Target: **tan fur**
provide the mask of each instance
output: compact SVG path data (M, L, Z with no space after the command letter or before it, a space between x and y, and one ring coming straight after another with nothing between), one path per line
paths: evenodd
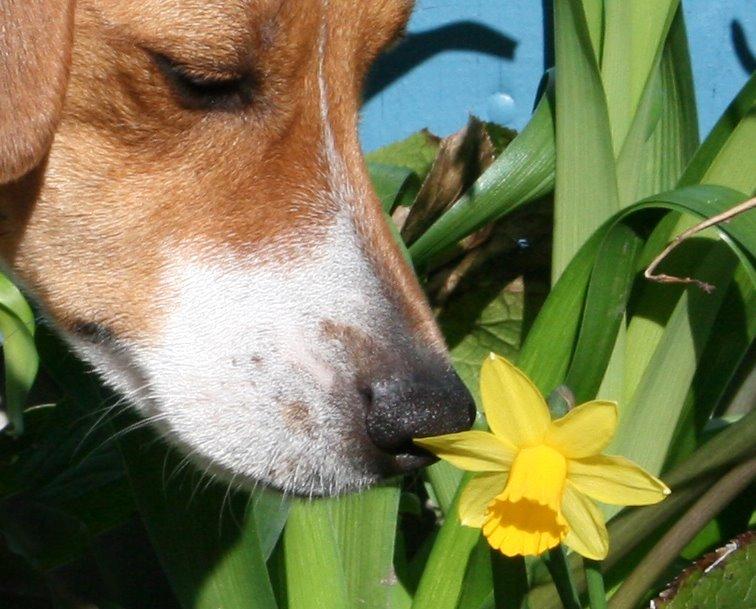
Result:
M162 315L153 304L157 273L164 265L162 248L167 236L223 243L245 253L252 250L286 258L287 248L306 249L331 213L315 196L326 187L328 168L314 150L322 149L316 73L319 23L328 23L328 52L325 69L329 94L330 119L336 144L359 196L356 218L360 235L393 300L417 335L436 343L440 340L419 288L385 226L377 200L370 187L356 132L361 83L373 58L401 30L411 8L408 0L329 0L78 0L69 77L62 115L58 120L68 62L66 2L45 0L4 2L2 18L17 21L40 42L30 50L36 61L24 71L0 69L0 78L12 95L0 98L0 108L31 107L28 100L38 95L40 117L24 120L15 109L0 124L3 143L15 139L7 134L22 122L19 154L0 146L3 175L12 178L37 163L27 175L0 188L0 254L37 295L57 322L67 329L81 319L106 324L125 338L146 342ZM233 75L250 67L258 75L260 87L251 106L242 112L206 112L181 108L149 53L164 53L208 77ZM16 38L1 41L3 55L25 62ZM54 124L58 129L48 155L46 148Z

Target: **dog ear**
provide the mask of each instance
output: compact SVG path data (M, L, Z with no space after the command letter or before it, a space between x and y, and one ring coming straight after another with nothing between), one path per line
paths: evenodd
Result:
M0 5L0 183L11 181L25 174L39 163L49 148L60 116L67 83L72 48L74 0L1 0Z

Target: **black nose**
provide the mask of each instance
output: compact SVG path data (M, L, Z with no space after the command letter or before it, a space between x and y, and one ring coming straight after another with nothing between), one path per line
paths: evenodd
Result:
M459 378L452 370L447 368L435 373L424 373L376 381L371 385L369 410L367 417L367 433L374 444L384 452L394 455L429 455L413 444L412 438L440 435L462 431L470 428L474 420L476 411L473 399Z

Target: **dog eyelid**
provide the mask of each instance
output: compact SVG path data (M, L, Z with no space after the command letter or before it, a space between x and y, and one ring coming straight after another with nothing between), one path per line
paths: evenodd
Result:
M152 60L166 79L182 106L194 110L211 110L230 111L241 110L252 104L257 83L253 73L224 73L208 74L173 59L166 54L151 52Z

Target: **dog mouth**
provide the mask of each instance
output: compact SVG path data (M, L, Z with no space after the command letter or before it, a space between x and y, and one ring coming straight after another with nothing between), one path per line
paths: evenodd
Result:
M393 457L393 459L396 475L406 474L433 464L438 460L435 456L428 452L418 450L418 452L408 452L399 454Z

